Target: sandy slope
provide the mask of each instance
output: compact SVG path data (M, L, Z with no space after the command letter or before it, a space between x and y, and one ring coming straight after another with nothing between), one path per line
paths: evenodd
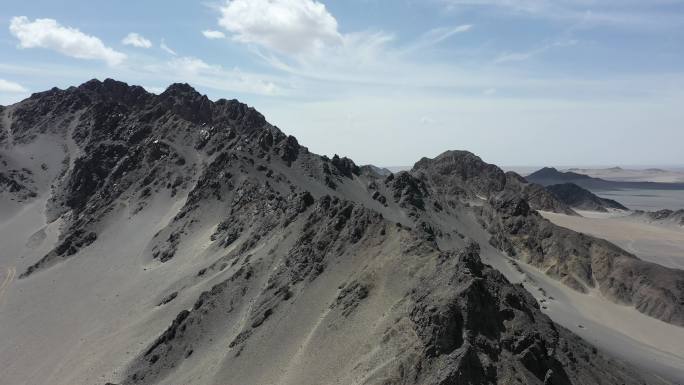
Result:
M589 295L581 294L568 288L532 267L521 264L520 266L525 275L525 286L543 303L545 313L557 322L609 353L675 382L680 383L684 381L684 328L674 326L641 314L633 308L616 304L605 299L597 291L592 291Z
M160 265L146 260L142 255L147 240L175 214L182 204L181 198L175 201L160 200L129 220L127 207L123 207L110 221L105 234L85 252L65 263L24 280L10 282L0 312L0 339L6 342L0 347L0 360L3 364L2 385L41 384L93 384L114 381L131 358L159 335L159 325L167 325L181 309L189 308L200 293L222 277L195 286L184 277L203 268L211 257L203 248L209 234L197 234L173 264ZM184 375L166 379L168 384L191 384L202 372L215 373L213 378L243 378L248 382L267 384L294 384L324 381L331 370L340 372L331 357L348 357L352 366L355 357L373 357L374 362L391 361L392 353L378 347L382 336L377 334L395 321L384 318L382 309L390 309L404 293L402 282L387 280L373 283L384 294L375 296L358 311L353 321L341 326L327 316L329 304L338 293L338 284L368 258L362 254L330 268L298 302L281 315L280 322L269 322L254 338L266 338L283 344L250 344L237 360L227 357L220 344L198 357L185 361L177 373ZM507 258L487 244L485 234L479 231L475 219L464 213L453 219L452 226L466 231L483 245L483 258L503 272L514 282L526 281L527 288L545 303L547 315L595 344L603 350L668 378L684 380L684 330L643 315L633 309L613 304L595 295L578 294L530 267L522 266L524 274L514 268ZM395 249L375 250L388 258L376 258L372 270L385 271L375 277L398 276L391 270L408 271L413 269L411 260L398 265L390 256L398 254ZM45 225L38 204L33 207L34 213L15 217L5 228L40 229ZM181 287L185 288L177 299L163 307L155 307L162 296ZM262 367L263 359L270 359L272 370L256 370L255 365ZM3 257L2 264L16 263L23 267L27 263ZM282 330L276 326L281 323L300 326ZM63 353L55 355L45 350L46 346ZM363 378L349 378L350 383L362 382ZM31 257L31 251L23 250L20 255ZM140 341L138 346L131 346L130 341ZM320 367L318 371L298 369ZM264 254L269 247L267 242L262 249ZM55 241L45 237L46 244ZM369 371L366 376L379 375Z
M16 276L16 268L12 267L0 267L0 277L3 277L0 286L0 305L4 295L7 288L13 281Z
M49 271L27 279L15 281L8 287L0 313L0 337L4 342L0 348L0 361L3 365L2 384L89 384L102 382L104 373L114 373L125 364L125 356L137 353L129 341L148 341L156 336L160 325L165 324L176 312L165 309L149 314L149 309L154 307L155 296L142 296L138 294L160 291L173 280L174 272L163 268L147 272L155 266L146 266L141 259L142 250L157 228L171 217L180 206L168 201L157 201L146 213L128 220L126 208L122 208L118 218L112 221L102 242L96 242L88 252L81 254L67 265L59 265ZM35 204L23 215L17 215L0 230L0 245L24 245L33 243L28 239L46 225L39 204ZM24 269L56 241L56 236L48 235L39 247L32 249L26 247L15 254L2 254L2 265L14 265L17 270ZM51 224L45 231L53 234L55 225ZM59 355L49 353L55 350L62 351ZM17 242L24 235L25 242Z
M678 226L662 225L654 223L648 223L644 220L620 214L615 215L586 212L579 212L584 216L569 216L555 213L543 212L542 215L556 224L576 231L582 232L606 239L614 243L644 260L679 269L684 269L684 228Z

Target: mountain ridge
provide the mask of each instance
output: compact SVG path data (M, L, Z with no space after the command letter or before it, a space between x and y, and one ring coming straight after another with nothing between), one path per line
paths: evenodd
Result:
M527 291L481 261L477 236L511 256L545 269L547 274L580 291L593 284L614 301L631 305L646 314L674 324L684 323L676 304L681 300L682 272L650 265L609 243L559 228L541 218L532 206L571 210L542 189L465 151L448 151L433 159L421 158L411 171L385 175L362 168L346 157L317 156L269 123L257 110L233 100L212 101L185 84L173 85L157 96L112 80L90 81L78 87L44 92L0 111L11 122L0 139L8 169L19 163L19 152L62 154L63 160L40 168L40 158L27 163L36 197L21 197L17 191L1 190L10 208L47 196L48 217L62 226L53 248L26 267L18 283L25 289L69 268L107 260L103 244L114 238L113 224L155 217L158 206L170 211L155 223L152 237L128 241L140 246L119 256L133 262L132 286L151 280L161 287L143 285L150 293L131 293L131 312L146 319L165 320L123 349L133 351L113 380L122 384L191 383L264 383L282 379L282 383L318 383L332 380L378 384L510 383L514 381L533 384L640 383L643 377L551 321ZM345 343L357 333L363 354L345 350ZM259 370L257 357L268 357L275 371ZM116 320L134 331L138 324L123 317ZM344 356L347 367L331 365ZM383 347L375 350L361 339Z

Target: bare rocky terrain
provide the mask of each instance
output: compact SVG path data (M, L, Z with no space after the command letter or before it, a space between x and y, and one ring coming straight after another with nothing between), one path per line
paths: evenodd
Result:
M235 100L212 101L185 84L174 84L159 96L108 78L64 90L52 89L0 110L0 240L3 250L0 265L6 273L0 288L0 383L15 384L519 384L666 384L684 380L675 354L667 372L646 360L646 349L624 358L611 343L593 345L550 318L527 286L511 282L517 274L502 267L524 265L578 295L597 293L609 304L627 308L630 314L678 331L684 324L684 271L645 261L607 241L555 225L537 213L538 209L572 217L578 213L544 188L489 164L467 151L448 151L433 159L423 158L409 171L394 173L373 167L359 167L348 157L316 155L267 121L259 112Z

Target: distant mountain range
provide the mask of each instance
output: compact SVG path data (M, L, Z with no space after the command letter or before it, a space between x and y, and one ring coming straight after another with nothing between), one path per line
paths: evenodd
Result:
M638 182L678 183L684 183L684 173L681 169L645 168L640 169L632 168L613 167L609 168L570 168L565 171L569 171L611 181Z
M684 183L666 183L639 181L619 181L607 180L571 171L563 172L551 167L545 167L525 177L530 182L547 186L559 184L572 183L586 189L593 190L641 189L664 190L684 190Z

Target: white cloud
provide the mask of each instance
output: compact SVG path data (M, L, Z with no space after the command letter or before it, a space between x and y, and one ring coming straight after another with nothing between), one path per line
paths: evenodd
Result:
M91 59L102 60L113 66L121 63L126 59L126 55L106 46L99 38L85 34L77 29L60 25L55 19L38 19L31 21L25 16L11 18L10 31L19 41L19 48L43 48L50 49L71 57L82 59Z
M196 74L203 70L207 70L212 69L210 65L200 59L192 57L182 57L180 58L176 58L169 62L169 65L176 70L184 74Z
M324 4L314 0L227 0L224 6L220 7L221 15L218 24L233 34L232 38L236 41L261 46L276 52L294 55L312 52L327 46L342 44L343 40L342 36L338 31L338 24L336 19L329 13Z
M202 31L202 33L206 38L211 39L222 39L226 37L226 36L223 32L214 30L206 30Z
M176 51L167 46L163 38L160 44L160 48L164 51L170 54L170 55L177 56L177 55Z
M121 42L125 45L130 45L139 48L149 48L152 46L152 42L137 33L132 32L127 35Z
M424 71L410 64L419 56L416 51L425 51L458 34L465 33L474 27L470 24L464 24L432 29L409 43L396 48L395 35L381 30L366 30L343 33L339 32L337 21L321 2L313 0L227 0L220 9L219 24L232 34L228 36L235 41L250 45L253 52L275 69L297 77L295 89L310 81L325 81L330 83L405 84Z
M28 91L26 88L19 84L15 82L10 81L3 79L0 78L0 92L5 93L27 93Z

